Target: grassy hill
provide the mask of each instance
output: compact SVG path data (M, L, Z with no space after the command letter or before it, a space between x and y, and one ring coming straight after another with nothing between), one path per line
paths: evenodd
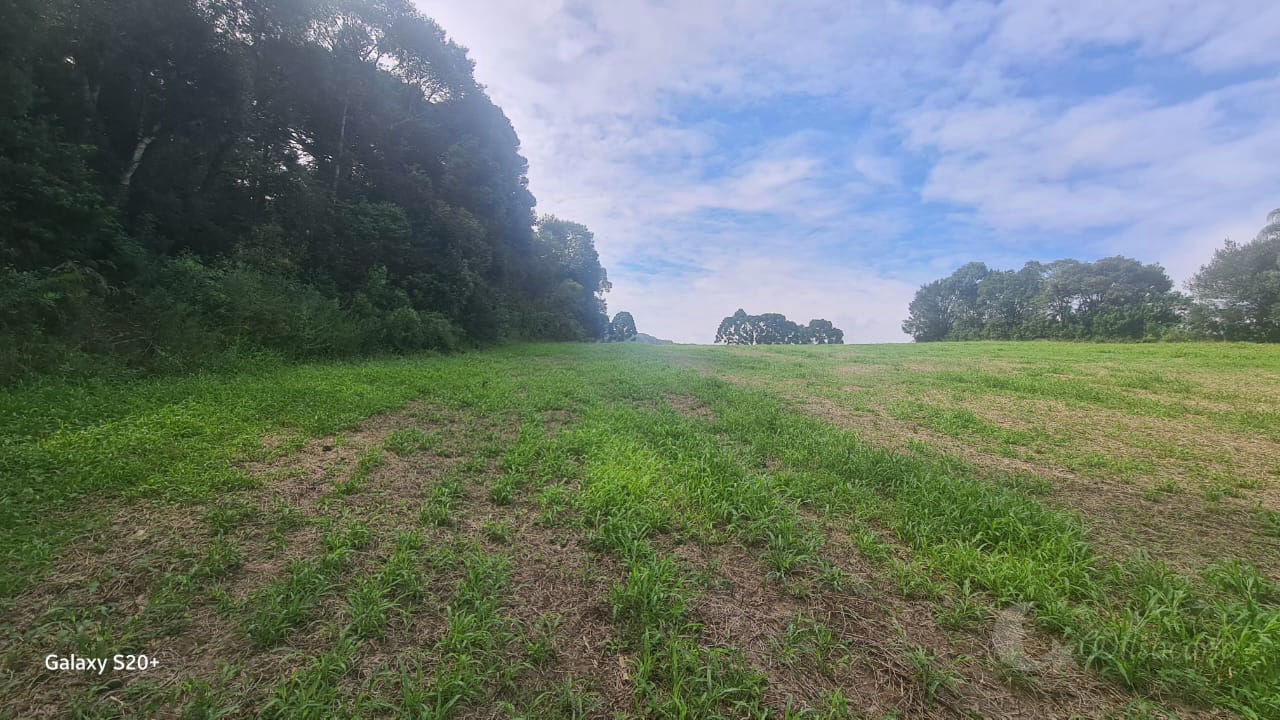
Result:
M85 717L765 717L1162 717L1162 713L1280 717L1280 347L1213 344L1119 345L1019 343L733 348L620 344L524 345L458 356L247 368L240 372L128 381L55 381L0 393L0 545L3 549L0 712L7 716L61 715L70 706ZM159 666L101 673L45 670L50 654L94 657L144 653Z

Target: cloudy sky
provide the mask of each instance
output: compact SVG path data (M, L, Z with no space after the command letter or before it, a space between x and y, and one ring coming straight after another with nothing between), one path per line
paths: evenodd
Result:
M472 53L478 77L512 121L522 141L538 209L589 225L614 286L608 297L610 311L630 310L641 331L683 342L711 342L720 319L740 307L752 313L781 312L800 322L823 316L845 329L847 342L905 341L899 326L915 288L973 259L1001 268L1069 256L1085 259L1121 254L1162 263L1179 282L1193 272L1226 237L1249 240L1280 201L1280 6L1275 0L1022 0L1002 2L659 0L418 0L423 10Z

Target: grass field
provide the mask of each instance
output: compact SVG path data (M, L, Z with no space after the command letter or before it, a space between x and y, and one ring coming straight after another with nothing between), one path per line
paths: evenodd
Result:
M447 357L250 368L235 373L128 381L54 382L0 393L1 717L535 718L1280 717L1280 346L959 343L924 345L764 348L539 344ZM156 667L96 673L45 669L49 654L96 658L144 654Z

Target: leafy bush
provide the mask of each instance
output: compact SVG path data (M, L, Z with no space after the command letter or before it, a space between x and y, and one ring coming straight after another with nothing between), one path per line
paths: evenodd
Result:
M441 314L413 310L403 292L396 291L372 301L363 293L345 305L313 286L232 261L209 265L189 255L170 259L156 259L146 264L137 280L123 288L112 287L99 272L71 262L50 270L24 271L0 267L0 382L38 372L73 372L108 366L175 372L217 365L234 356L268 353L291 359L352 356L359 354L457 350L463 343L461 333Z

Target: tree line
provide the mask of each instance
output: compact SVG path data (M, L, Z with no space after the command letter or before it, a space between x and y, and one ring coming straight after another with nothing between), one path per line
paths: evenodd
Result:
M714 343L750 345L777 344L843 344L843 332L826 319L812 319L807 326L798 324L777 313L766 313L759 315L748 315L741 307L734 314L723 319L716 332Z
M1028 262L1019 270L994 270L979 262L966 264L947 277L923 285L915 295L902 329L917 341L998 339L1139 340L1170 339L1215 339L1237 341L1280 342L1280 209L1269 214L1266 227L1249 243L1226 242L1187 284L1188 294L1178 292L1162 267L1119 256L1088 262L1066 259L1048 263Z
M237 351L307 357L439 349L511 339L592 339L609 328L603 296L610 286L587 227L549 215L535 218L516 132L475 79L468 54L407 0L10 0L0 12L0 380L30 371L116 363L132 367L185 368Z

